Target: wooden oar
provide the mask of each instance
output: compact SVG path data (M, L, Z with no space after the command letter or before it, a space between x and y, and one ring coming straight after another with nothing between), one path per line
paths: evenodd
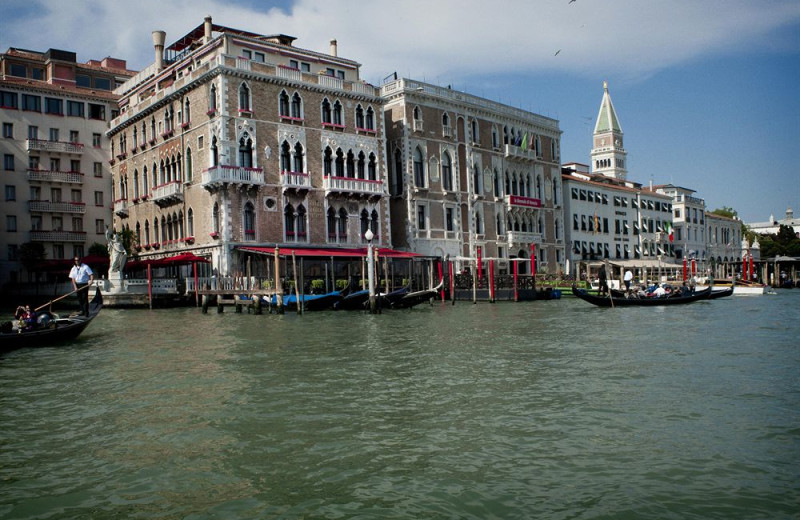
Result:
M611 290L611 286L608 280L610 280L609 271L609 264L608 259L604 259L604 269L606 273L607 287L610 303L611 301L611 307L614 308L614 303L612 294Z
M56 298L45 304L33 310L38 311L44 308L52 305L52 303L56 302L80 291L88 288L92 285L88 284L80 289L77 289L69 293Z

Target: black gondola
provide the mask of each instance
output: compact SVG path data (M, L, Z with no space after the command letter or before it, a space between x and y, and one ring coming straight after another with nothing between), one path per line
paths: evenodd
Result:
M685 295L677 295L657 297L630 297L600 296L591 295L584 289L579 289L573 284L572 291L573 295L594 305L602 307L643 306L658 306L686 304L701 300L708 299L712 290L710 286L706 289Z
M399 309L406 308L410 308L422 303L429 301L433 298L435 298L443 286L443 281L437 286L430 289L412 292L406 294L392 304L392 308Z
M732 285L725 289L713 291L709 294L709 299L714 299L731 296L734 292L734 285Z
M36 347L49 346L78 337L83 331L99 313L103 305L103 299L99 288L96 288L95 295L89 304L89 316L77 315L63 318L57 317L49 313L41 313L38 324L30 329L11 330L11 321L5 324L0 332L0 351L7 351L25 347ZM53 319L42 319L44 317Z

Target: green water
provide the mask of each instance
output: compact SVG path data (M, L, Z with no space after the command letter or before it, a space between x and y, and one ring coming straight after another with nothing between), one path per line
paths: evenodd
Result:
M797 518L800 508L800 355L798 351L800 291L785 291L775 296L737 297L666 309L598 309L578 300L519 303L436 305L375 315L339 312L275 315L201 314L197 308L153 311L105 309L79 340L59 348L23 349L0 356L0 519L118 518L231 519L243 518L459 518L594 518Z

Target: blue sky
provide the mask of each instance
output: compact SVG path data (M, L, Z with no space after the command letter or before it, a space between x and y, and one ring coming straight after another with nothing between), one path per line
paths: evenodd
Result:
M50 47L76 51L80 61L113 56L127 60L130 68L141 69L153 61L151 31L166 30L168 44L201 23L206 14L212 15L215 23L261 33L284 33L297 37L296 46L327 52L329 39L338 39L340 55L362 63L361 78L377 85L390 73L457 89L558 119L562 130L562 160L588 163L592 131L606 79L624 131L630 180L643 183L672 183L695 190L710 210L732 206L747 223L782 216L789 206L800 214L800 167L800 1L788 0L514 0L495 2L472 0L418 0L357 2L353 0L140 0L120 14L122 3L110 0L3 0L0 22L0 48L19 47L43 51Z

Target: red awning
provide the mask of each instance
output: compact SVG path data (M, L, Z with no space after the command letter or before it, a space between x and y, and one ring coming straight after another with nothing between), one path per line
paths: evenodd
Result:
M356 258L365 257L367 254L367 247L355 248L303 248L279 247L279 256L291 256L293 252L297 257L335 257ZM416 253L395 250L387 248L378 248L378 255L393 258L417 258L423 256ZM273 255L275 251L275 247L257 247L241 246L236 249L241 251L262 254Z
M201 257L189 252L186 252L173 256L162 259L161 262L170 265L186 265L196 263L210 263L210 260L203 257Z

